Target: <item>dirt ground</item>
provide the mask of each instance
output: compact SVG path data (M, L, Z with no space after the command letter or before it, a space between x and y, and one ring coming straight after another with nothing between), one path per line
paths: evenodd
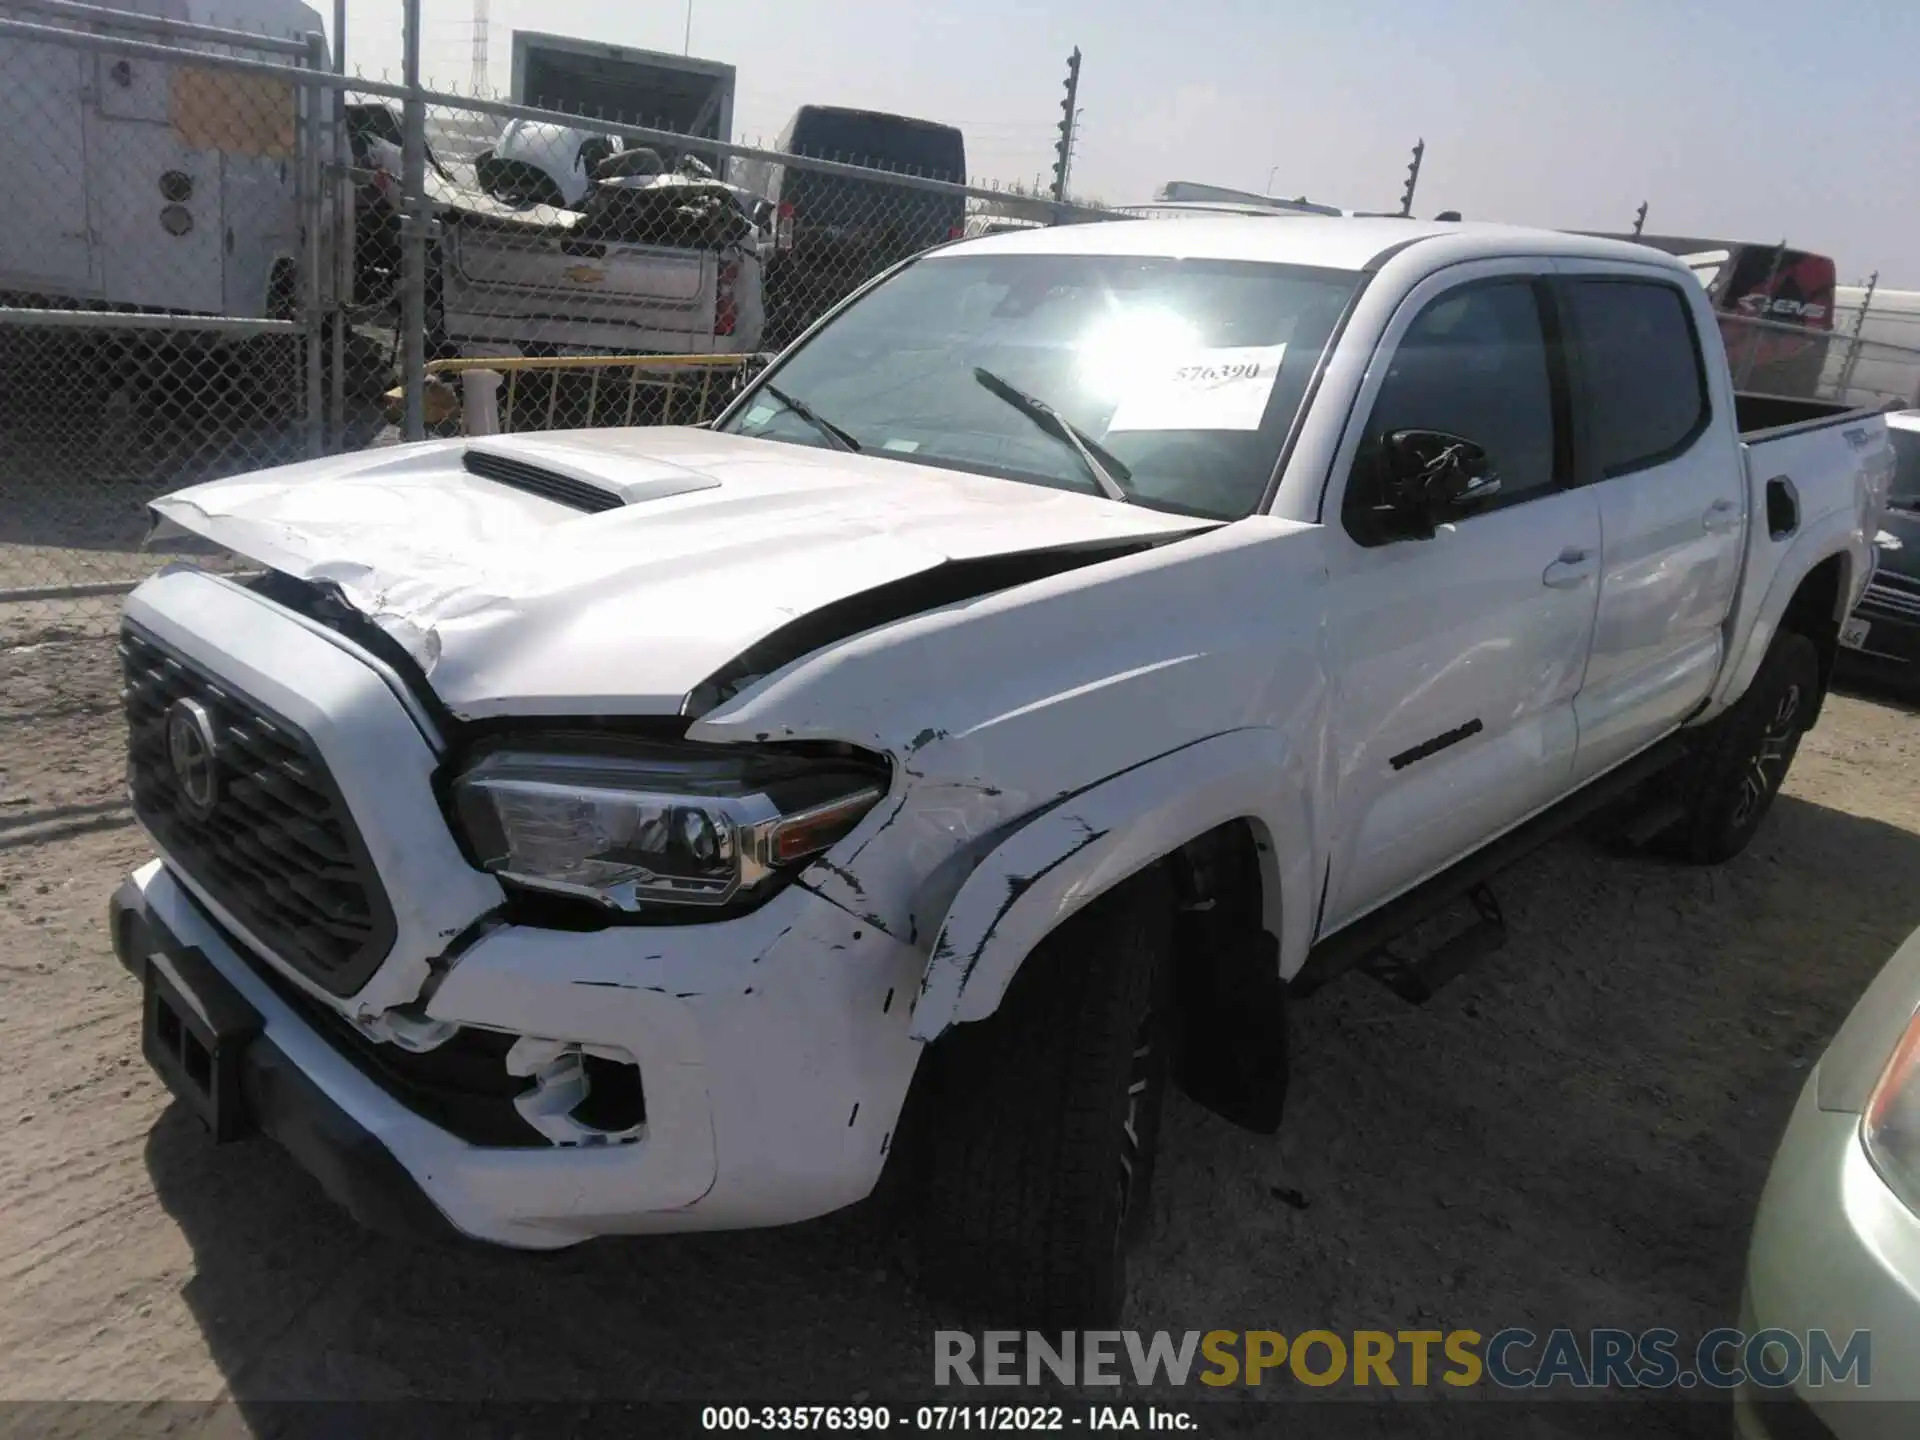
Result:
M1356 975L1297 1008L1292 1106L1280 1137L1252 1138L1177 1098L1170 1109L1152 1231L1135 1264L1129 1326L1170 1329L1669 1326L1690 1335L1733 1319L1750 1219L1777 1136L1809 1066L1869 978L1920 919L1920 723L1902 703L1839 695L1803 748L1786 795L1749 853L1718 872L1612 858L1575 839L1537 854L1500 881L1513 942L1418 1010ZM0 1382L0 1400L68 1398L263 1402L293 1398L853 1400L925 1392L939 1315L916 1296L888 1228L858 1211L787 1231L599 1243L554 1256L412 1249L360 1232L270 1143L215 1148L148 1073L137 1052L137 989L108 952L105 896L146 850L120 803L120 745L109 642L54 633L31 644L0 641ZM1725 1434L1726 1414L1702 1404L1690 1433Z

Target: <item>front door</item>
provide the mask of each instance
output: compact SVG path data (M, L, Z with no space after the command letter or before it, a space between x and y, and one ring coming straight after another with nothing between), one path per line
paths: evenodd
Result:
M1329 661L1334 677L1335 836L1319 933L1331 934L1564 794L1577 744L1574 710L1594 621L1601 535L1594 493L1573 486L1569 400L1546 282L1520 261L1457 267L1415 289L1392 321L1354 411L1359 426L1344 442L1329 506ZM1501 490L1476 513L1440 527L1431 538L1364 543L1365 528L1346 519L1365 498L1383 438L1401 429L1439 430L1466 438L1486 449Z

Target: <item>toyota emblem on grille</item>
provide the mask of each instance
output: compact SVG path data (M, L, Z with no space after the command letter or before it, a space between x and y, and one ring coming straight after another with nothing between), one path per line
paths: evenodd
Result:
M194 815L203 819L210 815L219 797L219 785L216 761L216 736L212 719L206 707L193 698L181 698L168 708L166 724L167 749L176 785L183 805Z

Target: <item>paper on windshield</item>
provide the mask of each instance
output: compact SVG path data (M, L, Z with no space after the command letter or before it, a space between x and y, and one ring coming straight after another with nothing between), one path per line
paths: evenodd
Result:
M1221 347L1188 352L1147 367L1127 389L1108 426L1108 432L1167 430L1257 430L1284 358L1286 344L1261 347Z

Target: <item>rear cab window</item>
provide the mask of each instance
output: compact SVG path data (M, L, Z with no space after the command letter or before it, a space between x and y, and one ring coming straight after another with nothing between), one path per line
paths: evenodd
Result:
M776 199L791 210L801 230L859 231L866 240L893 238L902 254L951 237L964 222L965 197L822 172L798 165L782 166ZM806 106L794 117L781 147L790 154L961 184L967 179L963 136L954 127L908 117Z
M953 127L901 116L820 108L802 110L793 123L786 147L791 153L963 183L965 179L964 145L960 132Z
M1565 286L1583 386L1589 450L1598 478L1612 478L1657 465L1683 454L1707 428L1711 415L1701 343L1686 299L1676 283L1611 276L1574 279Z

